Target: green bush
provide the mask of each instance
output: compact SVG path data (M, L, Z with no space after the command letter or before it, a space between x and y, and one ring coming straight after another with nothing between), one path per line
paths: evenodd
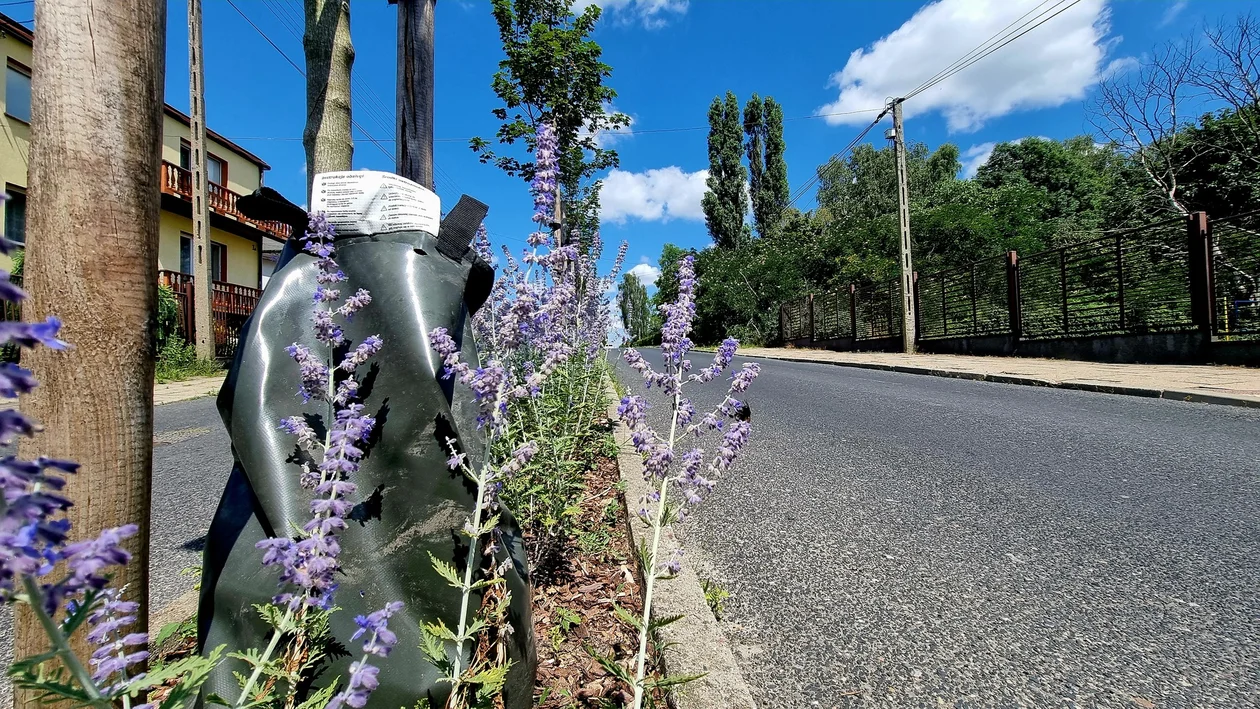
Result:
M200 376L209 376L221 373L224 369L216 359L198 359L195 347L185 342L176 333L167 338L159 353L155 374L156 381L160 383L183 380Z
M163 352L173 338L178 339L178 330L179 308L178 301L173 290L167 284L158 284L158 295L156 331L156 344L159 353Z

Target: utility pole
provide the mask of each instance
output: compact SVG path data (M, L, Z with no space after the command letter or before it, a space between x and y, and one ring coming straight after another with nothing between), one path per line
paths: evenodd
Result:
M56 315L64 322L60 336L75 348L64 351L36 348L22 353L22 365L31 370L41 385L21 399L21 410L44 426L33 438L19 440L19 456L30 460L41 455L80 462L80 473L68 477L64 494L76 503L66 513L73 539L90 539L106 529L134 522L140 530L124 544L133 555L130 563L114 572L113 587L125 589L124 599L140 603L131 632L145 632L148 618L149 527L153 421L154 334L159 223L158 169L160 164L167 0L36 0L29 164L29 214L24 282L30 296L22 305L24 319L37 322ZM48 637L27 606L15 608L14 651L19 658L48 651ZM20 706L38 706L32 692L14 692ZM84 659L92 651L79 632L73 645Z
M892 101L893 124L892 137L894 141L898 183L899 218L900 232L900 252L901 294L902 304L904 352L912 355L915 351L916 334L912 250L909 219L909 205L905 142L903 133L902 106L904 99L898 98Z
M190 114L190 152L192 223L192 236L193 304L196 354L201 360L215 357L215 339L213 327L212 296L211 242L209 237L210 213L206 175L206 141L201 0L188 0Z
M433 154L434 128L434 16L436 0L388 0L398 6L397 129L396 134L396 166L398 174L430 189L435 190Z

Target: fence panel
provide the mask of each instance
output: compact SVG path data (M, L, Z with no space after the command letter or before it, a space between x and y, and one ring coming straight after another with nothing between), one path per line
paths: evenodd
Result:
M256 307L261 296L261 291L253 288L220 282L212 282L212 318L216 356L222 358L232 358L238 343L239 330ZM178 333L185 342L193 343L195 330L194 310L192 297L193 277L185 274L169 271L159 271L159 281L171 287L179 306Z
M850 315L850 298L847 292L832 292L814 295L815 340L826 340L852 337L852 325Z
M1188 254L1184 219L1172 220L1023 257L1020 262L1020 292L1023 336L1030 338L1056 338L1114 334L1158 332L1186 329L1193 325L1190 303Z
M784 341L796 340L808 337L808 304L805 298L782 305L782 331L781 336Z
M919 280L919 339L935 339L972 336L1008 334L1010 330L1006 256L980 260L968 268L923 276Z
M1216 336L1226 340L1260 339L1260 211L1210 222L1214 247L1212 252L1214 281L1213 302Z
M885 339L901 336L901 297L900 280L877 286L859 287L856 292L857 329L854 339L863 340Z

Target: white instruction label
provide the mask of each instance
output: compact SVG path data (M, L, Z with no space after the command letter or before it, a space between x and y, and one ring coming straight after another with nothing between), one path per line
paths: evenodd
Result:
M392 173L373 171L342 171L316 174L313 182L311 212L324 212L338 234L375 234L399 231L421 231L437 235L440 219L440 199L435 193L412 181Z

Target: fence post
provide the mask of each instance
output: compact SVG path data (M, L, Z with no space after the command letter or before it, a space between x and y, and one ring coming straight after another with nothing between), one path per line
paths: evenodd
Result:
M1060 262L1060 273L1061 289L1062 307L1063 335L1066 337L1069 333L1069 314L1068 291L1066 265L1066 249L1061 246L1059 250Z
M182 284L183 296L184 334L185 343L192 344L196 342L194 303L193 304L194 292L193 278L189 277Z
M1213 264L1209 220L1206 212L1195 212L1188 215L1187 222L1188 254L1188 267L1189 271L1191 316L1192 321L1201 332L1210 335L1214 329L1215 311L1213 306L1212 277Z
M779 316L780 340L782 343L786 344L787 340L786 333L786 303L780 305Z
M1116 259L1117 281L1118 310L1120 330L1124 331L1126 324L1125 291L1124 287L1123 250L1123 234L1116 234Z
M811 347L814 345L815 335L814 301L813 294L809 293L807 296L808 320L808 340Z
M917 271L912 271L912 291L914 310L915 341L918 342L922 338L921 315L920 301L919 274Z
M1022 316L1020 298L1019 257L1017 251L1013 250L1007 252L1006 268L1007 286L1007 298L1009 325L1012 336L1017 342L1022 336Z
M851 338L855 343L858 337L857 322L856 293L856 286L850 283L848 287L849 295L849 310L851 330Z

